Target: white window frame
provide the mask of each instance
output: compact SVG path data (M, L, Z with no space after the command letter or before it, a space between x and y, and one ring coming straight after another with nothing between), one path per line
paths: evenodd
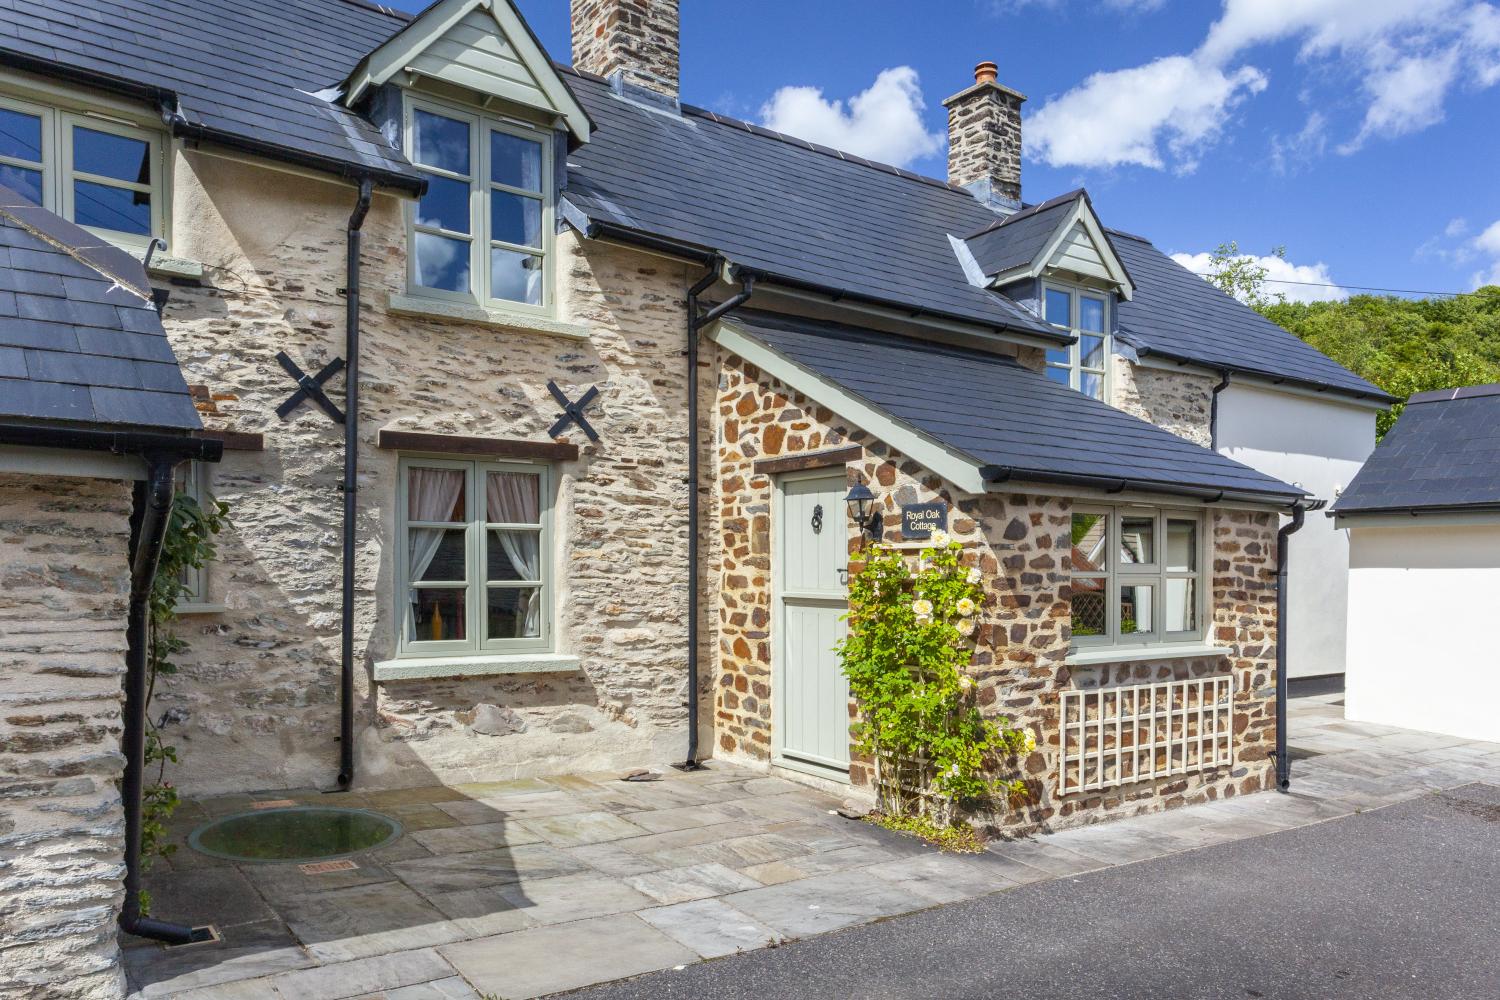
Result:
M41 118L42 146L42 163L0 156L0 163L31 169L40 167L42 175L42 206L71 221L75 220L75 179L122 189L147 192L151 199L150 234L144 235L88 225L84 228L118 246L143 252L153 238L165 238L169 197L167 144L161 132L137 127L111 117L72 110L0 94L0 107ZM150 184L140 184L73 170L73 127L80 127L146 142L153 175Z
M406 455L398 463L395 615L398 658L551 652L553 641L553 588L552 510L554 484L551 466L545 463L475 460ZM418 640L409 638L411 606L408 593L413 587L408 568L408 471L411 467L457 469L465 471L466 621L465 640ZM485 599L489 588L510 586L486 581L487 553L491 528L536 528L539 536L541 607L539 637L492 639L485 634L488 624ZM486 522L484 475L490 471L538 474L540 527Z
M413 202L406 207L407 285L409 295L468 304L531 316L552 316L555 311L555 192L553 131L518 119L483 113L479 110L429 96L406 93L403 119L406 153L419 172L469 183L470 233L464 234L416 223L417 203ZM489 131L502 132L537 142L541 145L541 217L540 248L526 247L491 238L490 191L498 191L536 198L538 193L491 181ZM419 110L468 123L470 134L470 174L466 176L418 163L412 139L414 115ZM470 291L462 292L425 287L417 282L416 233L423 232L469 242ZM542 258L542 302L538 305L491 296L490 249L509 249Z
M1135 505L1116 506L1077 504L1071 513L1106 517L1105 568L1098 572L1072 567L1072 579L1101 580L1104 585L1106 625L1103 635L1072 635L1074 651L1119 650L1132 653L1151 648L1203 644L1210 625L1209 539L1207 518L1201 510ZM1122 520L1145 516L1153 517L1154 562L1122 565L1119 559ZM1144 585L1153 587L1153 619L1149 631L1121 635L1121 586ZM1165 631L1168 580L1195 579L1194 612L1197 627L1190 631ZM1195 565L1188 570L1169 570L1166 555L1168 521L1192 521L1196 527Z
M206 614L224 611L224 604L214 602L212 598L211 563L198 568L184 567L181 581L189 592L188 596L179 601L174 610L178 614ZM196 461L187 461L179 469L177 490L192 498L205 512L214 503L209 486L210 478L209 465Z
M1108 403L1112 397L1111 368L1112 341L1111 334L1111 295L1107 292L1082 285L1049 280L1041 282L1040 309L1042 318L1047 321L1047 295L1050 290L1068 294L1070 298L1070 316L1067 328L1052 323L1060 329L1066 329L1077 338L1074 343L1062 347L1048 348L1046 358L1046 368L1068 371L1068 387L1081 392L1082 377L1085 373L1100 376L1101 401ZM1102 302L1102 332L1081 330L1082 299L1086 297ZM1083 366L1081 337L1086 336L1101 336L1103 360L1102 367L1087 368ZM1066 353L1067 361L1053 360L1053 352Z

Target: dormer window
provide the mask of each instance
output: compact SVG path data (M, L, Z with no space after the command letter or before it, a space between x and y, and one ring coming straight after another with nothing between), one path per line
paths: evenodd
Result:
M1043 308L1046 321L1075 335L1078 339L1074 344L1046 350L1046 374L1048 378L1102 401L1107 400L1109 347L1108 296L1104 293L1080 287L1049 283L1043 285Z
M409 211L409 282L412 293L534 312L550 312L553 299L550 280L553 220L552 133L529 124L414 97L407 104L408 156L428 180L428 191Z

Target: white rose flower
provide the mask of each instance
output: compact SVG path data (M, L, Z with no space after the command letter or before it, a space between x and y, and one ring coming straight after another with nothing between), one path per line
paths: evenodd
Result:
M966 691L973 687L973 681L968 677L962 677L959 681L959 688Z
M966 581L972 585L976 585L981 582L982 576L980 570L976 567L971 567L966 576Z
M955 606L958 613L965 618L970 617L975 613L976 607L975 602L969 598L965 597L956 602Z
M913 602L912 607L912 611L920 618L926 618L931 616L933 609L931 601L924 599L920 599Z
M1023 753L1029 754L1035 750L1037 744L1035 736L1031 729L1024 730Z
M935 529L930 536L930 542L933 547L942 548L948 546L951 540L950 536L944 531L940 529Z

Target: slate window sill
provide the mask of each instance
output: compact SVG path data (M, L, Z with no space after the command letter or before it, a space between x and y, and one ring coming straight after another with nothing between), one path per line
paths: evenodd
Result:
M494 328L520 331L577 340L589 340L590 332L587 326L557 320L537 315L517 313L466 302L460 302L409 295L391 294L387 309L393 313L433 319L455 320Z
M1229 655L1230 651L1228 647L1205 644L1185 644L1135 647L1089 648L1072 651L1064 662L1070 666L1124 663L1203 657L1221 657Z
M226 610L226 606L221 603L208 602L210 603L182 603L175 606L173 612L178 615L220 614Z
M581 658L573 655L550 653L525 653L498 655L473 655L393 659L374 663L373 679L377 682L452 678L575 671L580 667Z
M153 277L201 280L205 272L204 266L198 262L181 258L172 257L158 253L153 255L148 268L148 274ZM132 254L138 258L144 259L144 251L131 250Z

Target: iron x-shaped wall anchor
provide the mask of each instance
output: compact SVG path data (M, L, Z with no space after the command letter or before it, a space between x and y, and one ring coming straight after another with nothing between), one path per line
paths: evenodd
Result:
M591 442L598 442L600 438L585 417L583 411L599 394L597 386L592 386L575 402L569 400L553 381L549 380L547 387L549 392L564 411L563 415L549 428L549 436L556 437L564 431L570 423L576 423Z
M284 352L278 352L276 359L283 369L296 380L300 388L277 409L278 416L284 419L305 400L310 399L326 412L337 424L344 424L345 415L328 397L323 390L324 384L345 367L345 360L337 357L325 365L314 375L309 376Z

